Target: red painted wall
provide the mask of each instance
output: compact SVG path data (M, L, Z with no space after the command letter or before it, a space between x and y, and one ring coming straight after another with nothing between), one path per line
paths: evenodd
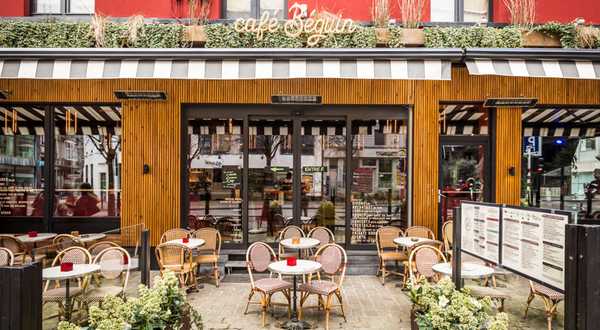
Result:
M120 17L126 17L136 15L141 15L150 18L185 18L189 17L188 4L188 0L96 0L96 12L105 16ZM215 0L211 1L210 19L216 19L220 17L221 9L219 0Z
M368 22L372 20L372 0L302 0L296 1L288 0L288 6L291 7L294 3L307 4L309 14L314 10L320 11L322 10L334 13L335 14L340 14L345 18L350 18L355 20ZM401 22L400 11L397 0L389 0L391 8L390 13L391 19L395 19L397 22ZM423 21L429 21L430 15L430 11L429 6L430 2L426 0L423 12Z
M584 18L586 23L600 24L600 1L596 0L536 0L536 22L540 23L552 21L557 21L565 23L571 22L578 18ZM494 7L493 20L496 22L508 23L510 20L510 15L502 0L494 0Z
M2 0L0 6L0 16L25 16L29 15L29 0Z

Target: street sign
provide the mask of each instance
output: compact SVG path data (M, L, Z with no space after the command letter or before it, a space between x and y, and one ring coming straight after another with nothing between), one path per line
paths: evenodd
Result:
M327 166L304 166L302 170L305 173L314 173L327 172L328 170Z
M542 155L542 144L541 137L539 136L529 136L524 138L523 143L523 152L525 155L529 154L532 156L541 157Z

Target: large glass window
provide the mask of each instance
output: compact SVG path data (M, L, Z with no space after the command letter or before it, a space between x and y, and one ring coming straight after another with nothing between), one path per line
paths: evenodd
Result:
M189 151L187 161L187 165L189 172L189 225L195 228L209 226L219 229L224 242L238 243L242 241L242 183L243 149L242 120L228 119L208 119L192 120L188 136L189 142Z
M270 17L276 17L282 19L287 17L287 0L225 0L224 3L225 6L224 13L226 19L249 18L253 17L259 19L264 12L269 12Z
M32 13L35 14L93 14L95 11L95 0L32 0Z
M14 217L18 216L37 217L43 217L46 204L44 194L44 162L45 158L44 123L44 109L32 108L26 109L22 107L8 108L0 107L1 123L2 127L0 131L0 217Z
M91 106L66 106L54 108L54 113L56 126L55 135L54 180L55 201L54 215L61 217L120 217L121 180L117 169L122 159L121 152L121 129L120 125L121 111L119 107ZM85 168L89 169L86 176Z
M484 23L488 21L488 0L431 0L431 22L465 22ZM460 12L456 15L457 8L462 8L462 13Z
M402 226L407 226L408 207L407 203L408 187L408 146L407 124L404 120L369 120L369 121L352 121L352 196L352 216L351 220L352 244L374 244L375 234L378 228L392 224Z

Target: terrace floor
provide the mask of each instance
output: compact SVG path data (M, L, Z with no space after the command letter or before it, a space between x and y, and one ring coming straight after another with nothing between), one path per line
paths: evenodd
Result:
M392 278L384 287L376 276L346 276L343 292L345 299L347 322L337 313L332 313L330 320L330 329L410 329L409 312L411 308L410 300L406 292L395 286L395 282ZM189 299L202 315L205 329L262 329L259 305L251 305L247 315L243 314L249 291L249 283L243 283L236 277L229 277L222 282L219 288L207 282L199 292L189 294ZM515 294L507 300L505 310L510 316L510 329L546 329L546 320L544 314L542 301L537 297L534 301L527 320L522 320L527 296L529 291L527 281L513 275L508 281L508 285ZM267 326L263 329L279 329L278 325L287 319L287 310L283 307L274 307L274 314L267 317ZM323 314L313 309L305 310L305 319L319 329L323 329L325 323ZM559 305L558 319L553 322L553 329L563 329L563 303ZM56 318L44 321L44 329L55 329L57 321ZM132 293L139 280L139 272L132 277L131 285ZM45 316L55 312L51 305L44 308ZM283 302L284 298L278 295L273 297L274 301ZM308 302L313 305L317 299Z

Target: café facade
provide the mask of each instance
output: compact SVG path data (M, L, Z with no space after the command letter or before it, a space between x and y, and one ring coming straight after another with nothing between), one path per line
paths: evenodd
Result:
M600 134L600 52L592 50L542 49L435 49L411 48L333 49L0 49L1 130L0 189L2 232L53 231L98 232L143 223L150 230L153 245L167 228L195 226L204 221L218 223L227 245L242 248L257 240L273 240L279 227L288 222L325 225L335 230L336 240L351 249L373 248L376 228L386 225L423 225L439 233L443 221L452 218L451 209L464 199L519 205L525 184L523 169L523 136L593 138ZM100 203L85 203L85 196L93 196Z

